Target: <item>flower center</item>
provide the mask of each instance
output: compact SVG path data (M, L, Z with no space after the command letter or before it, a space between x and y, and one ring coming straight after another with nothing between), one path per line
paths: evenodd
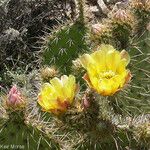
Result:
M110 79L114 76L115 76L115 73L113 71L109 70L110 71L107 71L101 74L102 79L103 78Z

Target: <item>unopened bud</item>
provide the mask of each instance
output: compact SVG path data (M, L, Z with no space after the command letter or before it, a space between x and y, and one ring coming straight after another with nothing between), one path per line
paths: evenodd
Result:
M82 69L82 67L81 63L79 59L75 59L77 60L72 61L74 66L73 65L74 69L79 70L81 67Z
M89 94L89 90L87 90L83 96L82 101L83 108L86 109L90 107L90 104L89 97L90 99Z
M96 24L92 25L92 26L91 30L92 34L98 35L105 31L105 26L102 24Z
M42 79L47 80L48 80L56 76L58 72L55 67L46 67L42 69L41 70L41 75Z
M131 12L126 10L120 9L118 10L114 13L109 16L112 18L112 21L120 24L125 24L123 23L128 24L130 24L128 25L133 26L134 21L134 17Z
M90 103L88 99L84 98L83 100L83 104L84 108L89 108L90 107Z
M17 109L21 108L25 106L25 102L22 96L20 91L18 90L16 85L14 85L10 90L8 96L7 94L7 98L6 103L9 108L11 107L12 108L16 108Z

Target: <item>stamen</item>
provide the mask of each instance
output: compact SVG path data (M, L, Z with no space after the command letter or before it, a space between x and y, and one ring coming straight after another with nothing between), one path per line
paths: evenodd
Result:
M102 74L102 78L111 79L114 75L115 77L115 73L113 71L109 70L110 71L107 71L103 73Z

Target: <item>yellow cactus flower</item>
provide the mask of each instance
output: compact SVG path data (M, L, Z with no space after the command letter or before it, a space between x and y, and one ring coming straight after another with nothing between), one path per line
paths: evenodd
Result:
M88 54L84 54L84 55L80 57L80 60L82 65L87 71L83 78L84 78L90 87L91 88L95 90L98 93L104 96L108 96L112 95L118 91L130 80L131 76L130 71L126 69L126 67L130 61L130 58L127 52L124 50L120 52L116 50L110 45L101 45L101 47L96 51L90 55Z
M71 75L69 77L65 75L64 75L60 78L62 79L59 79L56 77L50 80L50 83L45 83L42 88L38 96L38 103L40 104L44 111L51 112L57 115L66 111L68 107L69 106L71 105L73 101L75 96L76 88L75 77Z

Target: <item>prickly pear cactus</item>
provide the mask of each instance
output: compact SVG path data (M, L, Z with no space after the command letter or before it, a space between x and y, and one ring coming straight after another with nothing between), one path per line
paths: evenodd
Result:
M87 28L83 25L79 23L74 23L63 26L58 29L55 29L58 31L53 31L56 33L53 33L50 35L46 37L46 43L43 54L43 64L46 65L54 65L63 73L69 73L71 72L72 60L78 57L78 54L82 53L88 50L89 48L86 39Z
M86 150L105 150L109 149L116 150L123 150L127 149L138 150L149 150L150 148L150 51L150 1L135 0L116 4L112 10L108 13L106 18L93 24L94 21L89 21L86 11L88 6L86 1L82 0L78 0L73 4L76 4L76 17L74 21L68 21L68 23L52 30L43 37L44 41L41 46L41 50L39 55L40 67L27 74L10 73L11 78L13 78L12 88L9 90L4 87L0 87L1 91L0 96L0 147L9 146L10 150L13 146L16 149L39 149Z

